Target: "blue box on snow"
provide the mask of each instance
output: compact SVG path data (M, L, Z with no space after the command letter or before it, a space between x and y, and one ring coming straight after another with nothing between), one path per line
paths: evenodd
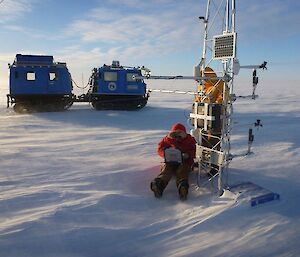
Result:
M258 205L261 204L275 200L279 200L280 199L280 195L260 186L254 183L250 182L242 182L231 186L229 186L229 190L235 194L239 194L241 198L246 199L249 201L251 206L253 207Z

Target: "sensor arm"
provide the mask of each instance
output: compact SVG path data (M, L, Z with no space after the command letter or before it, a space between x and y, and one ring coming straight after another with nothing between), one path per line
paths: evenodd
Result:
M240 68L249 69L267 69L266 64L267 66L267 62L265 61L260 65L250 65L240 66Z

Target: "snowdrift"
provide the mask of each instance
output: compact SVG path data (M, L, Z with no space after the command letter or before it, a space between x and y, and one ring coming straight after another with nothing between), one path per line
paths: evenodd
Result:
M230 193L218 198L210 184L198 189L196 185L196 174L191 175L191 189L187 202L179 202L173 180L169 185L162 199L155 199L149 189L149 184L159 171L160 158L156 154L156 145L175 122L185 123L194 100L192 95L152 94L146 107L139 111L95 111L86 104L76 104L68 111L61 113L17 114L5 106L6 89L1 91L0 122L1 148L0 155L1 166L0 173L0 256L10 257L73 256L113 256L175 256L300 256L299 236L300 212L299 208L300 190L299 166L300 162L300 115L299 92L287 91L283 97L280 90L272 89L272 94L260 92L261 96L254 104L250 99L235 102L235 126L232 138L233 152L239 154L246 150L248 125L258 118L262 120L264 127L255 132L254 153L246 158L237 158L232 161L228 178L229 183L251 181L280 194L281 200L254 207ZM158 82L149 83L152 88L195 90L195 85L190 81L171 82Z

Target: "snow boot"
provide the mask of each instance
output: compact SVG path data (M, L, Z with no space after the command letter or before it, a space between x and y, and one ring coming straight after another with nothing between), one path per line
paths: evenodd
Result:
M185 180L181 182L180 183L178 186L178 191L180 200L185 201L187 198L189 185L187 181Z
M154 192L154 196L157 198L161 198L163 193L164 187L165 189L165 185L164 183L160 178L156 178L151 182L150 187L153 192Z

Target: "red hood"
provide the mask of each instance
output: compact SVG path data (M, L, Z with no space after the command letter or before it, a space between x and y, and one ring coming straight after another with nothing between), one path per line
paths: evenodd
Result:
M172 132L177 131L182 131L186 133L186 129L185 126L180 123L176 123L178 124L174 124L172 127L172 131L171 129Z

